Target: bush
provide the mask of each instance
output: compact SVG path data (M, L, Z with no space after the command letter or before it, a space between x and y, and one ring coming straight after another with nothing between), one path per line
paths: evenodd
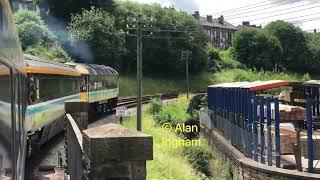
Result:
M20 10L14 15L16 26L17 24L17 29L23 49L25 50L28 46L33 45L47 43L45 44L52 43L54 40L54 36L52 32L50 32L48 28L44 22L41 18L36 12L27 10Z
M47 48L38 44L33 46L29 46L25 51L25 53L30 54L36 56L42 57L47 59L52 60L63 63L71 61L71 59L65 51L56 43L50 48Z
M207 107L207 95L203 94L198 94L194 96L193 96L188 106L188 113L191 114L192 118L196 120L199 120L199 112L202 107Z
M149 106L149 112L153 115L157 114L162 110L163 104L161 100L162 99L156 98L154 98L150 101Z
M235 60L234 54L235 52L233 48L229 48L229 49L225 51L221 51L218 49L211 46L209 46L208 55L208 67L210 71L220 71L224 69L232 69L236 68L241 67L241 63Z
M307 81L311 80L311 78L309 74L310 73L307 73L303 75L302 80L303 81Z
M212 153L203 147L201 146L189 146L191 147L185 146L182 151L182 154L193 167L199 171L207 176L210 176L210 159L214 158L213 157Z
M178 123L182 123L189 119L190 116L187 114L187 110L188 102L187 98L183 97L184 98L179 98L178 101L166 106L165 105L159 113L154 115L155 124L160 126L164 124L165 123L170 123L174 128Z

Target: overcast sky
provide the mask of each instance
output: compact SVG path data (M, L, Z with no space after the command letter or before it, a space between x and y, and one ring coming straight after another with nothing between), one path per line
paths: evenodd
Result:
M281 19L293 22L298 26L305 30L320 29L320 0L133 0L138 2L147 3L159 3L165 6L171 6L173 5L176 9L180 9L192 13L197 10L199 10L202 16L206 16L207 14L211 14L215 17L218 17L220 15L224 15L226 20L235 25L239 24L243 21L249 20L251 24L264 25L268 22L274 20ZM243 9L235 9L239 7Z

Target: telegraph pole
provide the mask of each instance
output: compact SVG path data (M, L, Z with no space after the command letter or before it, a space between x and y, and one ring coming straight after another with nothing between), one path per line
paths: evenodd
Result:
M184 60L186 64L185 63L186 67L186 80L187 96L188 100L189 98L189 60L192 53L191 51L185 50L186 51L182 51L182 60Z
M127 30L126 35L136 37L137 41L137 130L140 131L142 130L142 57L143 49L142 41L143 43L143 38L150 38L159 39L163 38L165 39L172 38L179 39L184 39L191 38L187 36L183 37L180 36L176 37L167 37L155 36L153 33L154 30L152 24L158 20L151 18L145 18L141 15L140 14L137 18L133 17L128 17L127 20ZM187 51L186 67L187 85L187 95L189 98L189 88L188 61L189 57L191 53L190 51ZM187 31L171 30L163 30L159 29L157 33L164 32L174 32L187 33ZM137 32L133 33L130 33L130 30L134 30Z
M142 17L143 16L139 15L137 21L136 34L137 32L137 130L140 131L142 130L142 90L142 21Z

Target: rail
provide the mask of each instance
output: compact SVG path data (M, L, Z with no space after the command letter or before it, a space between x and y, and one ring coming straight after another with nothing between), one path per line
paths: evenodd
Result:
M144 104L148 103L154 98L160 98L162 100L177 98L180 95L177 93L169 93L169 94L151 95L147 95L142 97L142 103ZM128 108L131 108L136 106L137 105L137 101L136 97L129 97L127 98L119 99L117 105L117 107L124 106Z

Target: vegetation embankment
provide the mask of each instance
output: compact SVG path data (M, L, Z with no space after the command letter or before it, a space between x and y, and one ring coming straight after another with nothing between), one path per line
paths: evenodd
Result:
M154 144L154 161L147 161L147 179L151 179L198 180L221 179L231 179L232 175L229 170L229 166L218 157L214 150L209 146L204 138L200 137L189 139L183 133L172 130L169 132L164 132L162 128L162 124L170 123L174 130L176 126L186 123L192 119L192 115L187 114L187 109L189 101L184 95L171 104L166 106L162 104L162 102L158 100L152 100L148 108L144 112L142 128L144 133L152 135ZM136 125L136 119L132 117L123 121L124 126L135 129ZM199 140L200 143L192 146L187 144L187 140ZM183 146L181 140L186 142Z

